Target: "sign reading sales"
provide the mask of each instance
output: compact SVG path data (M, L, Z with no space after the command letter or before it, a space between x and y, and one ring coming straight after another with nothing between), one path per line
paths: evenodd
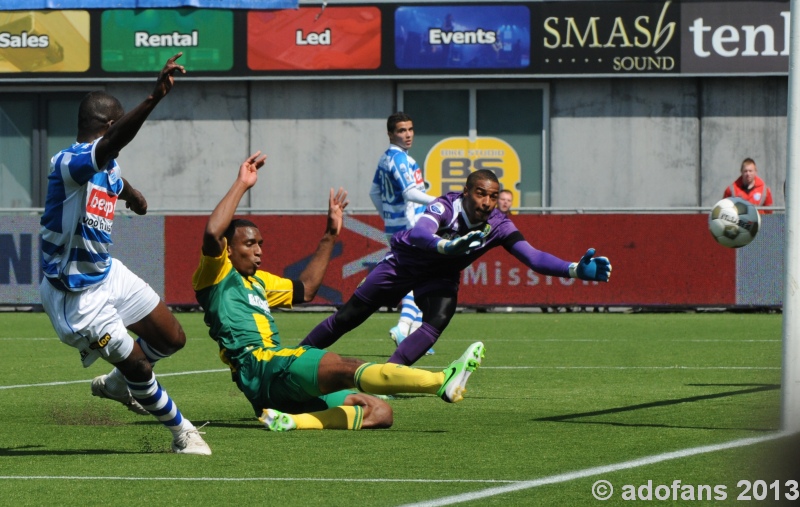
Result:
M73 11L22 11L3 13L0 17L0 73L41 72L85 72L90 66L90 16L87 11L77 10Z

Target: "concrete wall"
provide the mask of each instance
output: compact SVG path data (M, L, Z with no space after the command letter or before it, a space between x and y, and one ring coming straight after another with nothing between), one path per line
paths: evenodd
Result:
M787 77L720 78L564 79L550 81L549 163L547 179L552 207L638 207L711 206L736 177L743 157L755 158L762 176L773 189L776 205L784 205L782 187L785 171ZM269 154L261 181L244 204L256 209L325 209L329 187L343 186L350 191L351 208L369 210L372 206L367 194L377 159L386 146L385 119L395 108L395 83L391 81L270 81L209 83L179 80L173 92L159 105L132 144L119 157L127 178L148 197L151 209L211 209L234 181L240 161L257 148ZM109 84L106 89L119 97L128 109L150 93L151 83Z

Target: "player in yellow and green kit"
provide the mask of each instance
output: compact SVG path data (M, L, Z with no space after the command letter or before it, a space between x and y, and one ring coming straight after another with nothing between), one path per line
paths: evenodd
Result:
M256 225L247 220L233 218L235 210L245 192L256 183L258 170L267 158L258 151L241 165L237 179L210 216L204 233L201 262L192 279L197 299L203 308L210 335L219 344L221 360L231 368L233 380L251 403L260 420L271 430L280 431L296 429L357 429L390 427L394 421L389 403L369 394L423 393L436 394L449 403L461 401L469 375L480 365L484 352L483 343L476 342L442 372L432 372L395 364L374 364L307 346L283 347L270 309L277 307L287 308L313 299L322 282L333 248L341 229L347 194L340 188L338 192L330 191L327 227L315 253L297 280L290 280L260 270L263 239Z

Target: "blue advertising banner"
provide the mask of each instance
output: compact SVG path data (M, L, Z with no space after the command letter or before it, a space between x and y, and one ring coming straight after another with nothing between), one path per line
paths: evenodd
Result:
M0 11L5 10L84 9L116 9L120 8L129 9L190 7L203 8L236 9L278 9L297 8L300 0L3 0L0 4Z
M530 62L530 13L528 7L508 5L484 6L467 6L448 5L444 6L418 6L400 7L395 12L395 65L402 69L518 69L528 67Z

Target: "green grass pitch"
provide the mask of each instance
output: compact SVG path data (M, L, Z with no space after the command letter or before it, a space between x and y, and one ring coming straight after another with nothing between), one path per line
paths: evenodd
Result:
M736 313L623 314L619 313L458 313L435 347L436 355L423 358L417 367L442 369L470 343L481 339L487 346L483 366L471 377L465 400L452 406L431 395L401 396L391 402L396 422L390 430L268 432L262 428L224 369L199 313L178 313L188 338L186 348L155 367L161 381L188 419L203 425L213 456L174 456L169 451L170 433L153 419L128 413L117 403L90 397L89 380L110 369L103 361L82 369L76 352L57 341L45 314L3 312L0 321L0 505L211 505L350 506L451 505L453 495L473 494L458 505L773 505L789 491L786 481L797 478L795 438L773 438L757 444L614 468L620 463L749 438L774 436L780 427L781 315ZM381 313L335 344L332 351L374 362L386 361L393 349L387 334L397 315ZM685 485L725 485L727 499L628 501L621 496L625 486L671 485L678 480ZM283 312L275 314L284 344L295 345L327 313ZM611 499L602 502L592 497L592 486L602 478L615 487ZM765 499L738 500L740 481L764 481L749 492ZM580 474L598 467L613 467L604 472Z

